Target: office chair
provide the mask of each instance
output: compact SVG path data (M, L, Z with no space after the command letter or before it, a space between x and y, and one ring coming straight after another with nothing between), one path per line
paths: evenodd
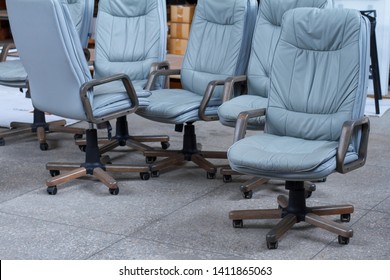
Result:
M16 122L11 122L10 126L10 130L0 133L0 145L5 145L4 137L5 137L27 133L37 133L37 135L41 150L48 150L49 147L46 141L46 133L53 132L63 132L75 134L75 139L81 138L84 130L76 128L66 127L66 120L61 120L50 122L46 122L45 113L34 108L32 123ZM9 43L4 46L0 58L0 85L17 88L26 91L26 97L30 97L27 73L24 68L21 60L6 60L11 50L15 49L15 43ZM67 0L72 20L77 29L83 48L84 46L87 57L89 54L87 49L91 21L93 16L94 0Z
M93 175L108 187L111 194L118 194L119 190L117 183L107 172L140 172L141 177L145 174L149 174L148 166L135 166L116 164L103 164L100 160L99 150L97 144L97 130L94 125L132 113L138 108L138 99L130 80L125 74L118 74L97 79L92 79L89 67L76 31L73 25L66 0L11 0L7 2L10 19L11 29L23 63L28 74L32 101L37 109L64 117L89 122L89 127L86 131L87 144L85 162L81 164L73 163L48 163L46 167L54 177L46 181L48 194L57 194L57 185L87 175ZM108 83L122 81L122 88L117 87L116 83L111 89ZM63 174L59 174L61 170L67 170ZM45 58L43 63L41 58Z
M99 2L96 26L95 54L94 69L94 76L98 78L117 73L124 73L128 75L132 82L136 92L142 92L149 89L145 88L149 74L153 70L168 68L168 62L165 61L167 40L167 30L166 7L165 0L149 0L145 1L133 0L102 0ZM116 119L116 134L108 139L99 139L99 144L104 144L100 148L100 153L103 154L119 146L128 146L137 150L143 151L151 148L141 142L161 142L161 146L164 150L169 147L169 137L165 135L143 136L137 136L129 135L128 123L126 116ZM76 141L76 144L83 148L83 141ZM107 123L107 128L111 130L111 125ZM160 87L164 85L160 83Z
M182 150L148 150L144 152L147 162L151 164L152 176L159 176L160 170L173 166L181 162L191 161L208 172L206 178L214 178L216 174L216 167L205 158L226 158L226 152L212 151L201 151L197 145L195 132L194 121L212 121L217 119L216 111L221 102L223 86L228 77L244 74L245 72L249 55L250 43L257 11L257 4L255 0L204 0L198 1L192 23L190 35L181 70L163 70L152 73L147 86L150 87L154 80L162 75L168 75L181 74L182 89L167 89L153 90L150 98L150 105L137 111L140 116L158 122L174 124L176 131L182 132L184 126L183 145ZM154 162L157 157L167 157L159 162Z
M280 208L263 210L243 210L231 211L229 215L234 227L242 227L244 219L282 219L266 236L268 249L276 249L280 238L295 224L303 221L337 234L339 244L347 244L354 231L349 227L324 217L326 215L340 215L341 222L348 222L354 209L352 205L331 205L310 207L306 206L304 190L304 180L315 180L326 177L334 172L346 173L363 166L366 161L369 131L369 119L363 115L367 90L369 66L369 52L370 22L356 10L338 9L299 8L285 12L283 17L281 34L276 47L270 73L269 101L266 109L262 109L266 119L264 132L237 141L228 149L228 159L232 169L241 173L266 178L274 178L284 180L290 197L279 196L277 200ZM237 139L241 138L245 122L237 124Z
M238 118L241 118L240 113L263 108L267 108L268 98L268 91L269 77L271 62L277 41L280 33L283 14L287 11L299 7L309 7L326 8L333 7L333 0L272 0L261 1L253 37L252 44L247 73L245 76L234 77L231 82L235 84L243 84L247 89L246 93L239 96L234 96L234 92L227 92L223 99L223 103L218 109L218 114L220 122L225 126L234 127ZM240 188L244 198L251 199L254 189L269 181L264 178L253 178L241 185ZM251 130L263 130L265 120L264 116L259 117L255 114L245 115L250 116L247 123L247 128ZM232 175L240 175L229 167L224 167L220 169L224 182L232 182ZM306 182L307 197L309 197L316 187L314 183L310 182Z

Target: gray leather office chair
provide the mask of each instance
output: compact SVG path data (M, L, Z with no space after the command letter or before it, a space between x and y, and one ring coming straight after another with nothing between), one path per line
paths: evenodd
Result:
M240 210L230 212L229 216L233 221L234 227L242 227L244 219L282 219L266 236L268 248L277 248L279 239L296 223L304 221L314 226L322 228L338 235L339 244L347 244L354 231L345 225L323 217L325 215L340 215L342 222L348 222L353 211L353 205L334 205L307 207L304 192L304 181L321 179L335 172L346 173L364 165L367 151L369 130L369 120L364 114L369 67L369 50L370 22L356 10L303 8L287 11L283 17L281 34L276 47L270 73L269 101L267 108L262 110L265 116L265 132L241 139L233 144L228 151L228 159L232 169L241 173L266 178L274 178L284 180L290 197L278 196L279 208L263 210ZM241 138L245 123L237 125L237 138Z
M75 138L81 138L84 131L76 128L65 127L67 121L63 120L50 122L46 122L45 113L39 110L35 109L33 113L33 123L15 122L10 123L11 130L0 133L0 145L5 145L4 137L5 137L27 133L37 133L37 135L41 150L47 150L49 147L46 140L46 133L53 132L63 132L75 134ZM4 46L0 58L0 85L10 87L19 88L26 91L26 97L30 97L27 74L24 68L21 60L6 60L11 50L15 49L15 43L10 43ZM83 47L87 50L88 41L94 6L94 0L67 0L72 20L77 30ZM89 54L86 50L86 54L89 55Z
M130 80L126 74L118 74L93 80L76 30L72 22L66 0L9 0L7 4L13 36L29 78L32 102L37 109L64 117L88 122L90 127L86 131L86 137L87 141L85 162L81 164L75 163L48 163L46 167L54 177L46 181L48 194L57 194L57 185L87 175L93 175L107 186L111 194L117 194L119 190L117 183L107 172L141 172L141 177L149 171L147 166L136 166L116 164L103 164L100 160L100 155L97 143L97 131L94 125L132 113L138 108L138 99ZM123 85L119 88L115 82L121 81ZM64 174L59 174L61 170L65 170ZM108 86L112 81L115 86Z
M240 117L240 113L262 108L266 108L268 101L268 90L270 69L275 47L281 31L281 23L283 15L286 11L299 7L306 7L329 8L333 7L333 0L262 0L260 5L253 37L250 57L248 66L247 75L233 78L232 83L240 83L245 85L248 93L235 97L233 92L228 92L224 98L224 102L218 109L218 114L220 122L225 126L234 127L238 118ZM241 185L240 189L243 194L244 198L251 198L254 189L269 181L264 178L253 178ZM261 117L251 114L248 120L247 127L250 130L263 130L265 117ZM239 175L228 167L221 168L224 182L232 182L232 175ZM308 197L316 187L314 183L307 182L306 187Z
M196 140L194 121L212 121L217 119L216 111L221 102L222 93L225 80L229 77L244 74L246 70L254 24L258 6L255 0L202 0L197 3L194 15L189 39L181 70L167 70L152 73L150 82L161 75L181 74L182 89L169 89L153 90L150 99L150 106L138 109L137 114L154 121L176 125L175 130L181 132L184 126L183 145L182 150L158 151L144 151L147 161L151 163L152 176L158 176L160 170L177 164L181 162L191 161L200 167L206 170L208 178L214 178L216 174L216 167L205 158L226 158L226 152L210 151L201 151L198 147ZM158 157L167 157L160 161L152 163Z
M96 26L95 54L94 69L96 78L107 76L118 72L127 74L132 81L136 92L144 92L149 74L153 70L168 68L168 62L164 61L166 57L167 35L166 3L165 0L100 0L99 2ZM129 130L126 116L116 119L116 128L115 135L108 139L100 139L98 143L103 144L100 148L101 155L119 146L128 146L143 151L151 148L141 142L161 142L162 148L169 148L169 137L165 135L137 136L129 135ZM82 141L76 141L79 146L83 145ZM108 129L112 129L108 123ZM159 84L160 87L165 85Z

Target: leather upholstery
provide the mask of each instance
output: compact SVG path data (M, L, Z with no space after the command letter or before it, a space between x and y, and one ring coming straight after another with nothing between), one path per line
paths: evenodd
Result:
M100 0L96 26L95 65L95 75L97 78L114 74L115 73L126 73L132 81L136 91L142 91L146 83L152 63L165 61L167 38L166 3L164 0L123 1L111 0Z
M238 96L222 104L218 110L218 113L221 123L228 126L234 127L238 116L240 112L255 109L263 108L267 107L268 100L269 80L270 68L276 44L279 38L281 29L281 23L283 15L288 10L300 7L310 7L327 8L333 6L333 1L329 0L264 0L260 2L260 6L253 37L250 57L247 74L247 79L248 95ZM252 129L263 129L264 125L264 116L250 119L248 126Z
M67 0L38 0L34 1L18 0L7 6L15 42L29 77L32 101L35 108L45 112L53 113L59 116L80 120L89 121L80 96L80 90L83 85L92 80L91 75L78 34L72 22L72 18L68 8ZM102 118L108 114L121 111L131 107L131 102L126 93L120 92L108 92L94 96L94 91L90 90L87 94L92 108L92 113L95 118ZM39 14L44 14L44 17L39 17ZM37 15L31 18L31 14Z
M87 48L88 42L88 37L90 29L93 13L94 0L68 0L68 6L70 14L77 31L78 31L82 46ZM0 63L0 84L6 86L15 87L19 87L23 88L27 86L27 74L24 68L21 60L8 60Z
M165 89L153 91L150 100L150 105L146 108L141 108L136 112L146 118L168 123L181 124L185 122L193 122L199 120L199 107L207 86L212 80L223 80L229 77L244 73L249 56L251 36L257 11L257 2L250 0L200 0L197 5L192 23L190 35L181 70L181 81L183 89ZM206 111L206 115L216 115L217 109L221 102L222 87L216 87Z
M345 121L358 119L363 116L367 89L369 49L369 25L358 11L352 10L335 9L330 12L325 10L305 8L298 8L284 13L281 36L276 47L270 74L270 84L269 101L267 109L265 133L245 138L235 143L228 151L228 159L233 170L267 178L276 178L288 180L314 180L324 178L336 170L336 155L339 144L341 129ZM355 138L349 146L344 163L357 159L359 150L356 132Z

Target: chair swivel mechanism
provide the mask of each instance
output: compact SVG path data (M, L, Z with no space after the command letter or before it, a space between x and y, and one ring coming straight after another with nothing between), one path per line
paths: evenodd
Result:
M145 87L150 73L156 70L169 68L169 63L165 61L166 55L167 35L166 0L150 0L146 1L130 0L101 0L99 2L96 26L94 71L94 77L98 78L118 73L124 73L128 75L137 93L144 95L144 91L148 91L151 89ZM129 135L128 119L124 116L116 119L115 134L104 139L99 139L100 153L104 154L120 146L127 146L142 152L152 148L142 143L147 142L160 142L163 149L167 149L169 145L169 137L165 135ZM85 149L85 141L75 141L81 149ZM156 86L158 88L166 86L161 79ZM110 135L111 125L107 121L106 126ZM140 103L140 107L145 105Z
M243 221L249 219L281 219L266 236L267 248L276 249L279 241L296 223L305 222L333 233L337 235L339 244L348 244L354 231L343 223L349 221L354 209L352 205L305 206L304 181L321 179L335 172L346 173L363 166L366 160L369 131L369 120L364 114L369 68L369 21L356 10L338 9L299 8L286 12L283 17L281 34L275 49L270 75L269 101L267 108L262 110L265 117L265 132L240 139L234 143L228 151L228 159L232 169L241 173L270 179L274 178L285 181L285 187L288 192L288 197L278 196L278 208L272 209L244 210L230 211L229 216L235 227L244 227ZM328 215L340 215L341 223L324 217ZM242 125L238 125L237 135L241 134Z
M246 75L235 77L229 81L233 84L240 84L247 88L243 95L235 96L233 91L227 92L223 99L223 103L218 109L218 114L221 124L230 127L234 127L238 118L248 118L247 125L248 130L264 130L265 117L258 114L259 109L266 108L268 101L268 88L271 63L273 56L276 44L280 34L282 17L285 12L291 9L302 7L331 8L333 5L333 0L305 0L301 1L291 0L262 0L260 4L253 36L250 56ZM254 189L260 187L269 181L269 179L254 177L239 187L244 197L248 199L252 197ZM220 169L224 182L232 182L232 175L241 175L227 166ZM309 197L317 186L312 182L306 181L306 193ZM244 111L243 115L239 114ZM234 89L234 86L229 87Z
M144 154L151 167L152 176L159 176L160 170L178 166L178 164L190 161L206 171L208 178L216 178L217 167L206 158L226 158L226 151L202 151L197 143L194 122L199 121L213 121L217 120L216 110L221 103L221 98L226 79L232 76L241 75L245 72L249 55L250 43L258 7L256 1L248 0L200 0L196 6L185 56L180 70L171 69L152 72L147 88L152 86L155 80L162 76L176 75L180 74L183 89L164 89L154 90L149 98L150 105L137 111L140 116L156 122L174 124L176 132L184 132L182 144L182 149L165 151L161 150L146 150ZM166 157L156 162L157 157Z
M10 125L11 129L0 133L0 145L5 145L4 137L18 135L32 132L36 133L41 150L48 150L49 146L46 140L46 134L52 132L61 132L74 134L74 138L78 139L82 138L84 131L82 129L71 127L65 127L66 123L66 120L61 120L49 122L46 121L45 113L35 108L34 107L33 116L33 123L17 122L11 122ZM3 48L0 58L0 85L18 88L22 90L26 90L26 97L30 98L30 92L27 74L20 59L16 60L7 60L7 56L9 55L11 50L15 49L15 45L13 42L5 45ZM87 0L83 1L79 0L67 0L72 20L78 32L82 45L85 49L85 53L88 58L89 54L87 47L90 27L92 19L94 4L94 0Z
M97 130L95 126L101 123L127 115L135 112L142 97L137 97L133 86L127 75L121 73L97 79L93 79L76 30L72 22L66 0L12 0L7 2L11 26L15 42L26 70L28 74L32 100L37 109L64 117L87 122L89 127L86 131L86 154L84 163L47 163L46 167L54 177L46 181L48 194L57 194L57 185L78 178L88 175L94 176L107 186L111 194L118 194L119 190L116 180L106 172L140 172L141 179L149 179L149 166L134 166L127 164L105 164L101 162L99 150L97 143ZM45 62L42 63L41 57L46 57ZM118 81L123 85L118 89ZM31 18L30 14L37 15ZM60 174L61 169L65 171Z

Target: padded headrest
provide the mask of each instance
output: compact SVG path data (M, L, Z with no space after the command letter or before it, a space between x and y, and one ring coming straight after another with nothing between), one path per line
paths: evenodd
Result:
M215 24L230 25L234 24L236 20L235 15L236 4L237 0L216 0L212 1L198 1L203 3L197 4L203 8L201 9L197 9L197 16Z
M333 0L262 0L260 12L264 18L268 20L272 24L277 26L281 26L282 19L285 12L292 9L302 7L317 7L319 8L332 7L333 3Z
M99 11L105 12L111 15L118 17L138 17L146 15L152 9L151 5L156 3L156 1L144 0L140 1L126 0L117 1L119 0L112 0L108 1L101 1L99 4Z
M355 34L360 32L360 16L352 10L348 10L346 16L346 11L342 9L332 9L332 16L320 9L300 8L286 12L283 18L283 26L284 24L283 35L284 41L293 45L301 49L317 51L333 51L338 50L352 43L356 38Z

